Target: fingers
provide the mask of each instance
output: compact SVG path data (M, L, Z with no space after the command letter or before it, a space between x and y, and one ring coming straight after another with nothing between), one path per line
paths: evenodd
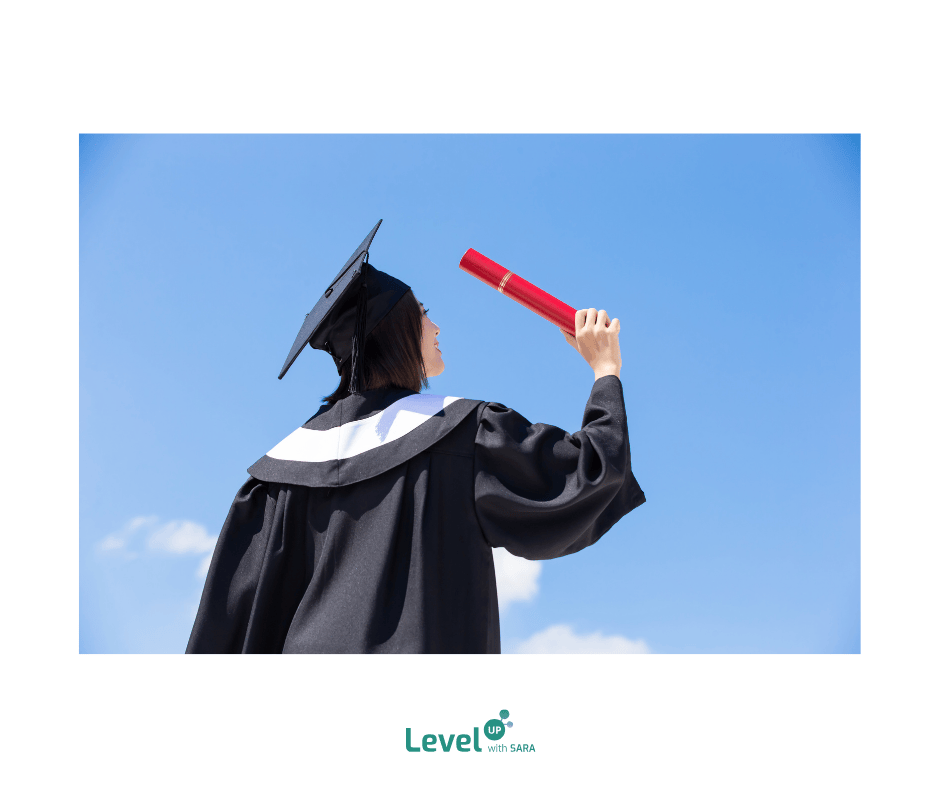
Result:
M579 333L585 330L592 330L597 321L597 309L590 308L576 311L576 332Z
M619 332L619 319L611 321L606 310L597 310L593 308L577 310L575 317L575 321L576 333L585 330L596 332L600 329L609 329L612 331ZM618 325L614 330L614 321Z

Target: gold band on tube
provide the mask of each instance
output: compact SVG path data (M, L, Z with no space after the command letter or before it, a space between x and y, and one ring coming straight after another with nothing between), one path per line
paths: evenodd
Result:
M507 272L504 276L498 287L498 292L503 293L504 286L512 275L512 272Z

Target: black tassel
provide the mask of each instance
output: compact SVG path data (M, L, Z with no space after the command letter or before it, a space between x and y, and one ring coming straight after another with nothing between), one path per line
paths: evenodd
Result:
M353 338L351 362L350 393L355 394L361 393L363 382L361 382L363 361L361 357L364 351L367 305L367 288L364 282L359 291L357 307L356 327Z

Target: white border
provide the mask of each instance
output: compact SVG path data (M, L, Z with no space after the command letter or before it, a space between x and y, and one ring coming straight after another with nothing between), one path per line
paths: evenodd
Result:
M936 528L937 427L935 239L937 155L931 125L937 56L928 4L902 3L892 11L818 0L785 4L694 3L553 5L485 1L470 6L423 2L241 6L173 0L158 6L100 3L13 6L5 13L6 126L4 130L4 309L7 445L20 448L4 455L6 553L12 560L3 575L9 710L9 770L53 784L81 774L101 785L247 785L275 781L387 778L390 768L414 784L479 785L482 778L537 779L553 784L609 779L643 785L833 785L875 780L917 785L938 779L928 714L935 704ZM109 132L595 132L638 133L861 132L863 157L862 430L863 643L861 655L427 658L124 657L78 656L77 551L78 450L77 134ZM408 723L454 731L496 706L511 709L517 732L530 723L546 746L527 762L488 764L409 756L394 738ZM65 464L51 468L44 449L51 444Z

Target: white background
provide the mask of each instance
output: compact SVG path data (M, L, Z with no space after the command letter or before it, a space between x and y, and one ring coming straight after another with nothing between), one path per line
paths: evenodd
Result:
M768 8L766 4L473 3L248 4L176 2L154 5L102 3L19 5L3 12L3 262L5 561L3 577L7 752L3 768L21 784L178 785L348 782L472 785L533 779L550 784L609 782L645 785L732 785L935 784L937 680L928 669L936 660L936 512L929 505L937 484L936 219L935 42L925 3L895 3L890 9L817 1ZM98 132L220 132L767 132L862 133L862 654L825 656L509 655L482 657L289 657L79 656L78 652L78 134ZM406 753L403 733L467 733L505 708L515 724L503 741L535 742L536 754Z

